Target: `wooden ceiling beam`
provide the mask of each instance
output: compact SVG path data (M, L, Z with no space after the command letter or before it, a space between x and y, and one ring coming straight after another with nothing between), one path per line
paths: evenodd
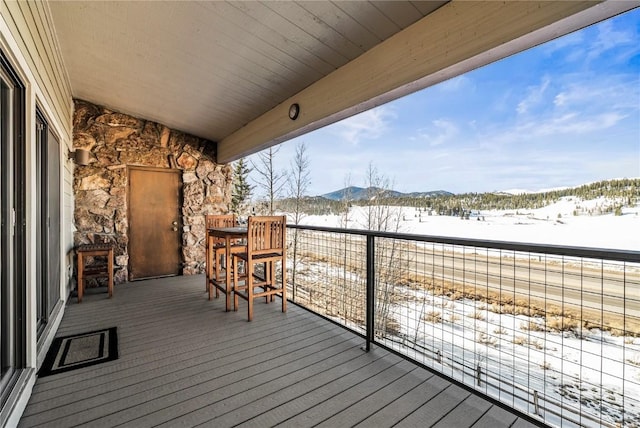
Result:
M253 153L411 93L597 22L638 6L638 2L599 1L505 1L452 1L323 78L218 142L218 162L226 163ZM295 121L288 118L289 105L299 103L300 113Z

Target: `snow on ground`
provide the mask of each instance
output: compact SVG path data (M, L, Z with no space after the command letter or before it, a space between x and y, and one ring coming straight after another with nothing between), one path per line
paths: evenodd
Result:
M640 423L640 338L617 337L599 330L585 330L579 335L574 332L560 332L536 331L526 327L540 322L540 318L518 315L498 314L482 308L486 305L466 299L454 301L442 296L432 296L429 292L415 291L416 301L396 306L391 312L401 320L402 334L426 349L442 349L442 362L414 354L422 363L440 370L461 381L475 384L473 367L481 366L484 373L501 378L502 398L510 401L507 391L514 391L515 395L532 402L532 397L515 392L514 384L538 393L543 406L559 412L561 406L565 415L582 406L582 411L597 419L582 421L583 426L597 426L596 421L600 416L605 423L614 424L622 420L623 414L628 427ZM563 424L558 416L548 413L545 418L546 422L556 425ZM488 387L486 392L499 398L494 388ZM465 374L460 368L462 360L469 367Z
M640 250L640 206L623 208L621 216L616 216L612 213L599 215L587 215L588 210L596 210L600 207L605 207L612 202L602 199L584 201L576 197L565 197L559 201L543 208L532 210L474 211L469 220L462 220L458 217L431 215L410 207L394 207L403 219L397 232L403 233L501 241L597 248L601 249ZM334 215L313 216L305 216L300 224L330 227L345 227L344 216ZM346 228L363 228L366 216L366 207L351 207ZM577 211L579 215L573 215Z
M568 332L535 331L521 327L539 322L540 318L498 314L482 308L483 316L479 319L469 315L478 311L479 302L450 300L445 297L435 297L426 292L415 292L421 295L402 305L395 305L391 310L400 322L403 337L425 349L443 349L442 363L433 358L429 364L426 354L407 348L401 351L456 378L453 366L445 367L444 360L482 362L486 370L495 369L506 386L511 382L520 383L524 390L537 390L547 406L581 407L583 412L593 415L597 420L582 420L583 426L598 426L597 417L606 425L619 423L625 413L625 426L637 426L640 422L640 338L619 337L597 330L585 330L579 334ZM468 221L457 217L432 215L414 208L393 207L402 219L398 232L402 233L541 244L640 251L640 206L623 208L622 215L599 214L616 201L601 199L584 201L576 197L566 197L544 208L532 210L487 211L473 212ZM346 218L338 215L306 216L301 223L307 225L357 229L364 228L367 208L353 207ZM546 423L562 425L562 421L556 416L546 414ZM425 318L425 311L439 314L440 319Z

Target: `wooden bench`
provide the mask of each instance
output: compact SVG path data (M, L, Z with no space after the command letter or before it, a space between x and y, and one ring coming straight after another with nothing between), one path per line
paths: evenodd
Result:
M104 277L108 277L108 294L110 299L113 294L113 278L114 250L112 244L86 244L75 247L77 258L77 291L78 303L82 302L86 280L91 278ZM107 261L106 266L93 266L85 267L85 257L106 257Z

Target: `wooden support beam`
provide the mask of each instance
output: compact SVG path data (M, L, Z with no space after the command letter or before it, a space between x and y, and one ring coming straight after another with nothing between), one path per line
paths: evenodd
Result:
M393 36L223 139L218 145L218 162L226 163L319 128L453 77L623 12L638 6L639 2L595 1L505 1L451 1L401 32ZM300 113L296 121L288 118L289 106L293 103L300 104Z

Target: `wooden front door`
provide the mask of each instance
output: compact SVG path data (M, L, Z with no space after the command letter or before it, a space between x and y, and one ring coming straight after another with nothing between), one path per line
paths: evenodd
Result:
M180 220L181 208L181 172L176 170L130 167L129 172L128 204L129 220L129 279L132 280L180 274L181 264L181 241L182 229Z

